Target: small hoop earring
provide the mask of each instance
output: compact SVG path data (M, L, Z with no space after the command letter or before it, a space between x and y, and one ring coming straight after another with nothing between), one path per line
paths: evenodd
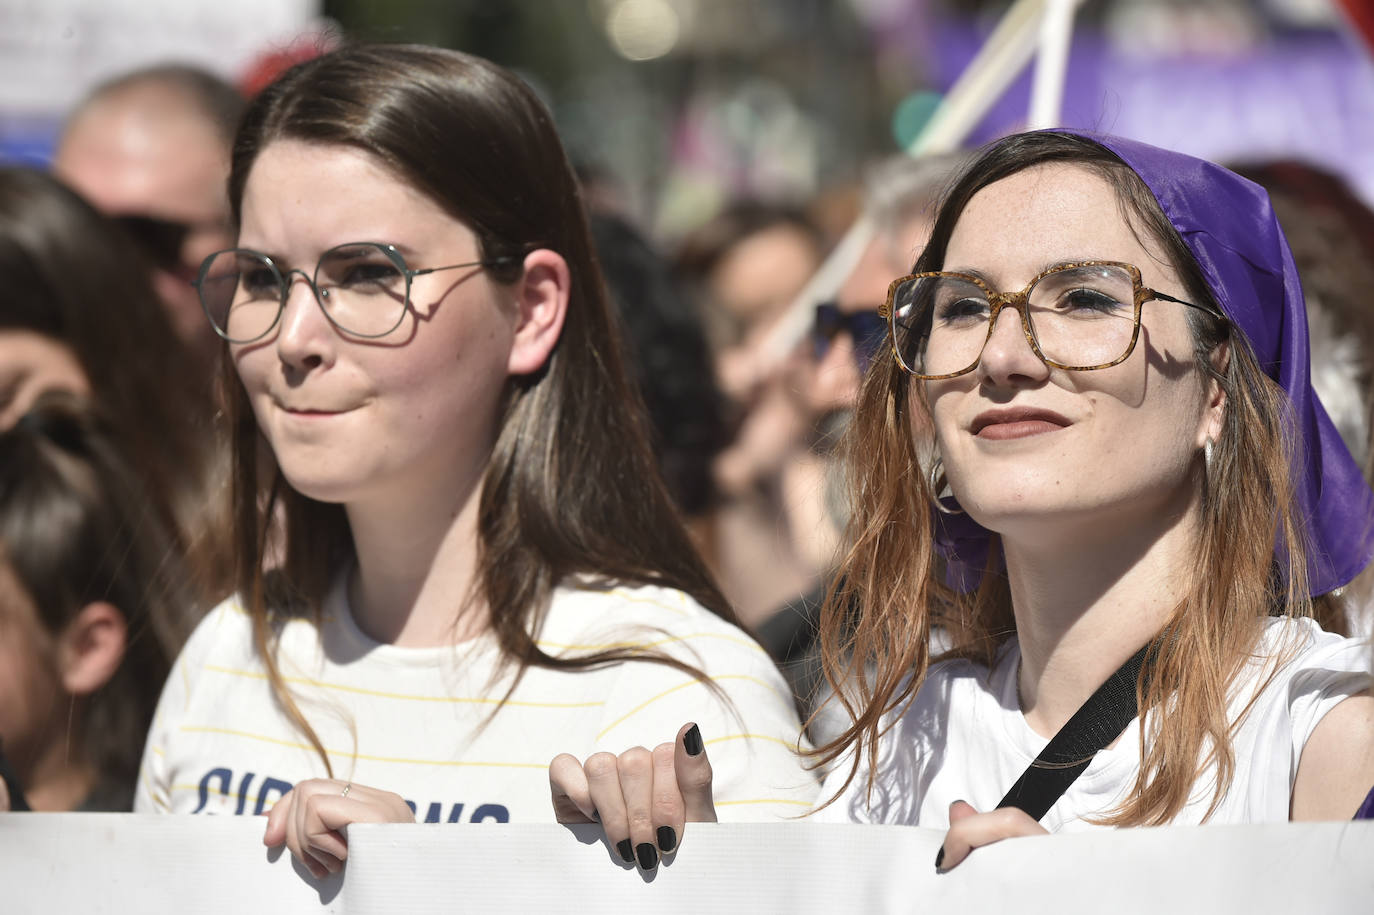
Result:
M956 510L946 507L942 501L941 496L949 487L943 464L943 458L937 454L931 467L929 480L936 510L942 514L951 515L963 514L963 510Z

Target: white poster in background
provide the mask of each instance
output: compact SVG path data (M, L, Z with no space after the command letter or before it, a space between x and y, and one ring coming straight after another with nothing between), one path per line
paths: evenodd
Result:
M1309 912L1369 914L1374 908L1374 822L1139 829L1010 840L978 850L956 869L939 875L932 864L943 835L934 829L807 823L691 825L676 859L647 876L621 864L589 828L546 825L363 825L350 827L350 859L343 875L312 882L285 854L262 847L263 818L68 814L0 814L0 912L10 913L114 913L435 912L621 911L794 913L901 912L1012 913L1129 913L1242 912L1246 915L1290 915Z
M318 21L322 0L0 0L0 117L40 120L59 116L96 84L111 76L136 67L164 61L195 63L232 80L265 51L285 46Z

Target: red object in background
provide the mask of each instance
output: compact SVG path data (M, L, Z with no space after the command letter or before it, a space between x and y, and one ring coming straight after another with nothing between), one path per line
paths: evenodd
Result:
M293 66L318 57L336 48L341 42L333 32L322 31L300 35L288 45L267 51L257 57L245 70L238 80L238 88L245 97L251 99Z
M1348 20L1369 50L1374 53L1374 0L1339 0L1339 5L1345 13Z

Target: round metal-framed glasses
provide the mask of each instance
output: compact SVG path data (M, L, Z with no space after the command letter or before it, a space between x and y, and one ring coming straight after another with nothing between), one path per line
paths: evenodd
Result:
M308 283L322 312L335 328L353 337L372 339L386 336L399 327L409 307L413 278L441 271L472 267L484 268L514 260L506 257L412 270L394 245L377 242L361 242L338 245L322 253L311 275L300 269L282 269L269 255L251 249L233 248L213 253L202 262L197 279L192 282L205 312L218 335L233 344L251 343L266 337L278 324L296 274Z
M1116 366L1131 355L1139 336L1141 305L1150 300L1163 300L1198 309L1225 322L1227 318L1216 308L1188 302L1144 286L1139 269L1130 264L1104 260L1059 264L1040 273L1020 292L995 292L982 277L958 272L925 272L902 277L892 282L881 314L888 320L893 354L902 369L921 380L935 380L960 376L975 369L1003 307L1017 311L1025 338L1036 355L1048 365L1065 370L1088 371Z

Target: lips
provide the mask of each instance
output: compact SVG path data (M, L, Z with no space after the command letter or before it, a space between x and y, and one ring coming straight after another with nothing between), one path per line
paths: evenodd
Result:
M976 416L970 426L970 433L980 438L990 440L1001 440L1019 438L1056 431L1071 425L1071 421L1062 415L1052 411L1028 407L1012 407L985 411Z
M274 400L274 405L280 410L291 415L304 417L321 416L330 416L349 412L355 408L351 406L341 407L336 407L308 404L287 403L279 400Z

